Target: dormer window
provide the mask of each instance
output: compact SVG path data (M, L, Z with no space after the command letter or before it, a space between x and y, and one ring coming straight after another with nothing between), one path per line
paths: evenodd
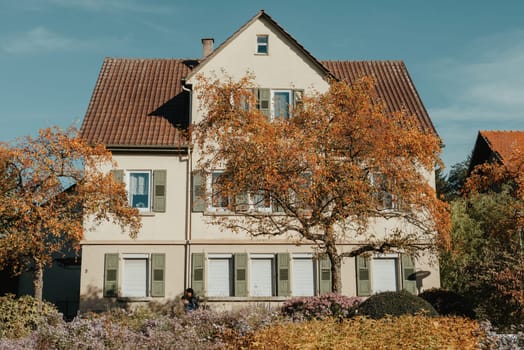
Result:
M259 54L268 54L268 35L257 35L257 49L256 53Z

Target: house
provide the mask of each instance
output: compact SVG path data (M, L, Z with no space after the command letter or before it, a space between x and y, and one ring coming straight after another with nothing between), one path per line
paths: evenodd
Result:
M270 116L278 112L278 101L292 104L298 90L326 91L329 85L328 78L332 77L350 82L364 75L376 77L378 93L391 112L404 109L417 116L424 129L437 133L403 62L399 61L319 61L266 13L261 10L215 50L213 39L202 39L203 59L133 59L105 58L81 130L82 136L93 142L102 142L112 151L119 168L111 170L117 178L126 184L131 205L139 209L142 216L143 228L137 239L133 240L108 223L86 231L82 246L81 291L81 310L102 309L114 304L172 300L179 297L185 287L192 287L212 305L228 307L250 302L279 303L291 296L317 295L330 290L330 271L322 260L316 261L311 244L295 245L294 241L283 238L254 238L222 230L207 223L208 216L229 214L221 200L200 201L202 189L211 193L212 182L211 177L205 179L194 172L196 157L186 138L185 127L202 119L198 98L192 91L198 83L197 76L225 71L234 78L241 78L248 70L256 74L255 83L262 87L261 106ZM424 255L414 261L403 254L386 254L367 259L346 259L342 269L343 295L369 295L377 291L407 289L414 293L440 285L438 264L432 255ZM389 223L379 222L371 229L383 233ZM416 281L412 276L419 271L425 279ZM430 173L427 181L435 187L434 173Z
M475 166L488 162L490 163L497 162L507 165L515 164L519 159L515 158L518 157L517 152L524 153L524 131L490 131L484 130L486 131L479 131L472 153L469 169L470 174Z

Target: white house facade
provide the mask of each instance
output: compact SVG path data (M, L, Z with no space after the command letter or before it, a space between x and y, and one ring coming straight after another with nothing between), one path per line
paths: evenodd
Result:
M178 298L185 288L191 287L211 305L227 307L252 302L262 302L275 305L292 296L318 295L332 290L329 262L316 259L312 245L305 242L298 246L289 237L253 238L243 234L233 233L211 224L209 219L216 215L231 215L223 198L202 199L202 191L211 192L213 171L203 178L196 170L197 155L184 136L187 127L203 118L198 98L194 92L198 87L198 75L219 76L226 73L234 78L241 78L248 72L253 73L261 109L270 116L288 113L284 108L309 91L327 91L330 77L351 82L363 75L373 75L377 82L377 91L392 112L404 108L416 115L425 129L436 132L403 62L399 61L320 61L315 58L265 12L261 11L213 51L213 39L203 39L204 58L198 59L105 59L81 129L82 136L93 142L103 142L112 151L118 167L112 170L115 177L126 184L131 205L139 209L144 226L137 238L131 239L116 226L104 224L86 232L82 245L80 300L80 310L101 310L114 304L160 302ZM342 293L351 296L360 295L365 296L380 291L406 289L414 293L440 285L438 263L430 254L415 259L400 253L346 259L342 267ZM394 227L409 229L406 223L377 220L369 229L379 235ZM340 242L341 252L360 242ZM424 280L413 279L416 271L424 271ZM434 173L427 174L428 182L434 187ZM253 210L272 210L268 207L247 208Z

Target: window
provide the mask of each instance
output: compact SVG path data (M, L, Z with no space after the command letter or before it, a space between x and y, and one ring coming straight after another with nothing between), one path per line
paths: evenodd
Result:
M251 257L251 264L250 268L251 274L249 292L250 296L271 296L275 295L275 280L274 254L253 254Z
M232 282L232 254L210 254L208 257L208 296L231 296L233 291Z
M292 102L292 94L291 90L271 90L272 100L272 109L271 114L274 119L289 119L290 115L290 106Z
M148 260L147 256L139 255L138 254L134 256L124 256L123 263L122 292L122 297L147 297L148 275Z
M138 298L151 296L154 297L163 297L165 293L165 254L161 253L147 254L130 254L106 253L105 258L104 287L104 297L115 297Z
M385 175L379 172L371 173L370 178L371 183L375 190L374 196L375 196L377 203L377 208L380 210L390 210L398 208L398 201L395 200L395 197L392 193L388 192L388 180Z
M256 99L256 107L269 118L274 119L278 118L289 119L292 113L290 107L295 107L303 102L303 90L279 89L257 88L254 92Z
M211 173L210 180L211 205L211 209L216 210L227 210L229 206L229 199L220 189L220 180L223 175L223 172L216 171Z
M150 211L150 181L151 175L149 171L130 171L129 174L129 191L128 189L130 203L133 208L137 208L141 211Z
M373 258L373 264L372 279L373 291L376 293L388 291L398 291L398 259L393 257L381 257L379 258Z
M257 48L256 53L259 54L268 54L268 35L257 35Z
M372 257L368 257L360 256L356 257L357 281L357 295L362 296L367 296L377 292L390 291L396 291L400 289L404 289L415 295L417 290L416 280L413 278L415 270L415 266L413 258L406 254L392 254L382 254Z
M315 295L315 265L311 255L307 254L294 254L293 257L292 274L293 288L292 288L294 296L311 296Z
M116 181L125 183L128 195L130 205L142 212L146 212L150 211L157 212L166 212L166 186L167 174L166 170L131 170L125 171L120 169L116 169L111 172Z

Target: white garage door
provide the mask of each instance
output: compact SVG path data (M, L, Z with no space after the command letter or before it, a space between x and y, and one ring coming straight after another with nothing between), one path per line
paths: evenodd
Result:
M391 291L395 291L398 289L397 274L397 259L391 258L383 258L379 259L373 259L373 268L372 272L373 276L373 290L376 294L378 292Z
M123 296L128 297L143 297L147 296L147 259L124 259L123 276L123 283L122 290Z
M231 259L209 259L208 264L208 296L231 296L231 282L230 274L231 268L230 263Z
M272 296L272 290L273 270L272 265L273 259L252 259L251 262L250 285L250 296Z
M314 296L314 265L312 259L303 259L293 259L293 286L292 288L294 296Z

